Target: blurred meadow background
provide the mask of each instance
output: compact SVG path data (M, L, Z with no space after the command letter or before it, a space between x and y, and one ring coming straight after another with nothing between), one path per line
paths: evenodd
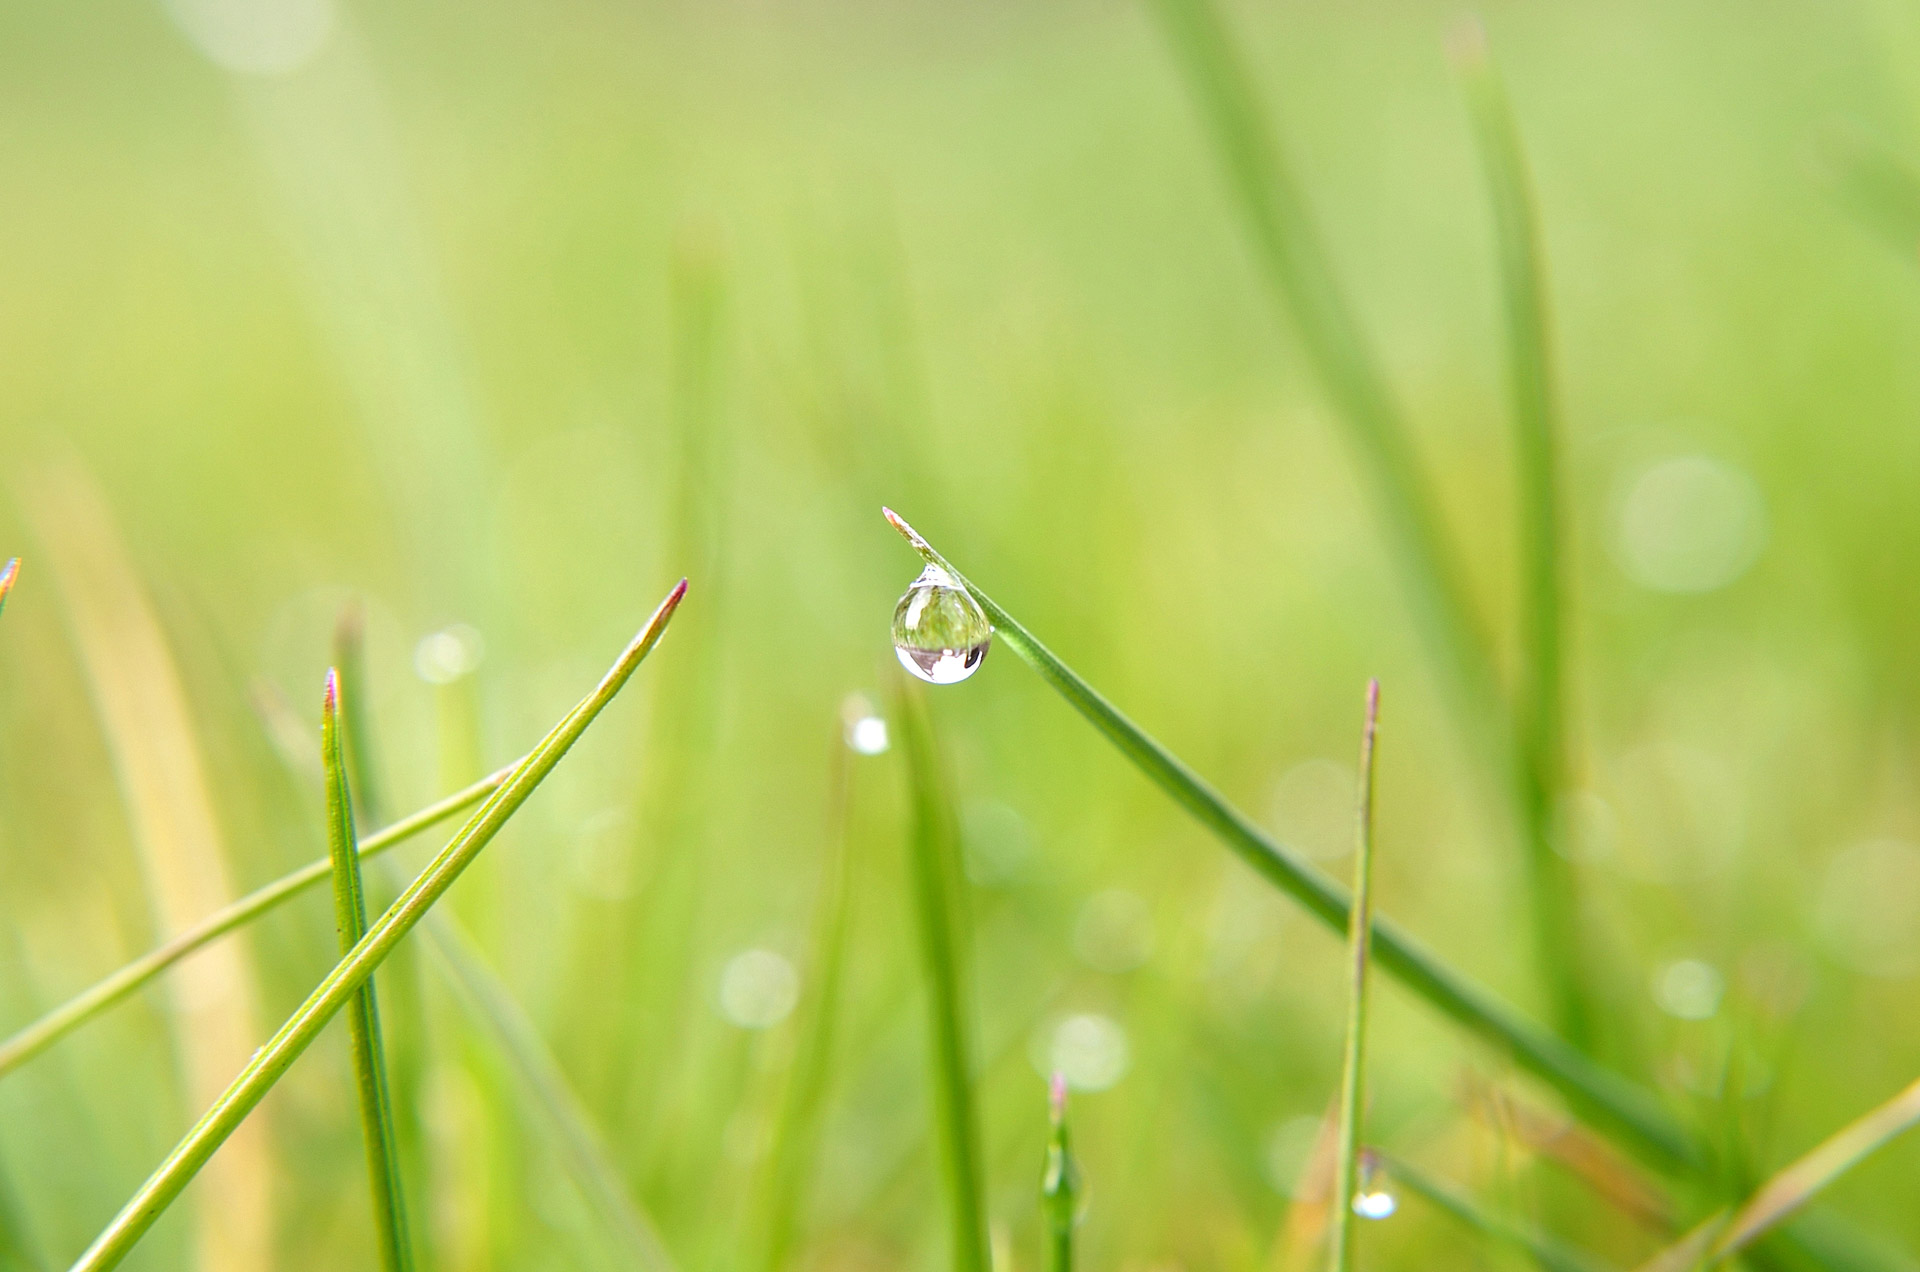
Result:
M1101 691L1275 836L1347 878L1364 683L1383 681L1375 903L1445 959L1542 1021L1554 1016L1532 954L1523 833L1413 610L1368 478L1262 268L1179 57L1151 8L1131 1L481 4L328 0L112 0L0 8L0 556L24 559L0 626L0 1033L10 1033L228 900L326 854L320 692L343 613L363 624L368 825L382 825L518 757L577 700L678 577L692 580L681 616L629 689L443 902L472 943L453 960L412 936L378 973L421 1265L458 1271L633 1267L563 1130L589 1125L664 1268L934 1269L949 1259L908 860L909 808L887 624L919 562L879 517L890 504ZM1904 165L1920 161L1920 14L1888 0L1819 5L1500 3L1480 11L1532 170L1556 357L1568 723L1550 840L1577 893L1595 1051L1719 1152L1721 1184L1670 1192L1682 1229L1920 1075L1919 677L1920 219ZM1341 1079L1344 945L1194 825L1005 648L963 685L926 691L959 821L985 1199L997 1272L1041 1267L1047 1073L1067 1073L1084 1195L1082 1265L1149 1272L1318 1266L1301 1226L1315 1134ZM1258 93L1409 428L1502 683L1524 679L1524 554L1494 219L1461 85L1443 50L1457 4L1226 5ZM317 891L248 926L0 1080L0 1265L70 1263L339 955ZM1625 1219L1515 1125L1559 1118L1554 1096L1383 977L1375 1001L1368 1138L1499 1212L1630 1268L1672 1238L1658 1216ZM141 1270L376 1267L348 1038L336 1022L127 1261ZM1894 1142L1827 1190L1825 1210L1898 1269L1920 1257L1917 1140ZM1526 1257L1400 1191L1396 1213L1361 1229L1364 1268L1523 1267ZM820 927L844 876L844 973L812 1116L784 1122L822 978ZM440 830L367 875L377 909L447 836ZM458 970L491 966L522 1052ZM541 1101L562 1078L573 1121ZM771 1256L769 1208L793 1215Z

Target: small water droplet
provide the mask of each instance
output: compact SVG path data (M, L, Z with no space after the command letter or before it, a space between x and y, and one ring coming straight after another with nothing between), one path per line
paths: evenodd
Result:
M1354 1198L1352 1204L1355 1215L1372 1220L1384 1220L1396 1212L1397 1202L1391 1193L1384 1191L1358 1193Z
M891 635L902 666L919 678L933 684L951 684L968 678L983 661L991 642L992 628L983 610L967 590L942 568L929 564L908 588L896 607Z

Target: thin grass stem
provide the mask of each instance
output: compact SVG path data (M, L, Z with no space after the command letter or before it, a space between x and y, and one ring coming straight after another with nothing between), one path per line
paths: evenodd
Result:
M1354 1203L1360 1176L1359 1148L1364 1117L1366 1036L1367 1032L1372 920L1371 883L1373 852L1374 763L1379 701L1379 683L1375 679L1368 684L1359 771L1354 882L1348 925L1349 953L1349 1016L1342 1076L1334 1197L1328 1265L1332 1272L1351 1272L1355 1265L1354 1237L1355 1223Z
M917 683L895 677L894 707L908 763L912 817L910 864L928 1001L932 1092L949 1204L954 1272L990 1272L990 1257L980 1164L979 1129L974 1101L963 931L958 883L957 828L924 696Z
M263 1047L74 1265L74 1272L95 1272L117 1266L181 1191L393 949L444 894L538 786L658 642L687 588L684 579L667 597L593 692L549 733L336 966Z
M1383 1171L1410 1192L1493 1241L1523 1253L1546 1272L1604 1272L1606 1265L1596 1258L1544 1234L1533 1231L1485 1211L1471 1199L1406 1162L1372 1152Z
M1552 822L1564 772L1562 527L1560 515L1557 436L1560 425L1543 250L1530 172L1507 95L1478 22L1469 21L1457 29L1450 46L1484 169L1494 222L1507 340L1507 358L1514 430L1518 516L1517 537L1522 556L1522 646L1525 673L1514 712L1515 790L1527 850L1526 863L1537 957L1560 1032L1576 1045L1590 1050L1594 1026L1591 989L1581 972L1579 907L1574 874L1552 844Z
M369 1174L379 1256L385 1272L409 1272L413 1265L399 1165L392 1103L374 982L370 976L349 1000L347 1015ZM322 718L322 749L325 778L329 848L338 938L345 957L367 932L365 894L353 825L353 813L340 720L342 706L338 671L329 670L326 678Z
M0 1043L0 1079L7 1075L61 1039L133 995L173 965L217 939L239 929L332 876L332 861L323 857L227 905L48 1012ZM358 852L363 859L379 854L490 797L529 756L359 841Z
M1649 1162L1667 1168L1690 1168L1701 1160L1698 1147L1651 1094L1597 1064L1440 961L1390 921L1377 917L1372 926L1373 954L1379 966L1436 1009L1554 1088L1580 1116ZM888 519L926 561L940 566L967 587L988 615L997 636L1111 741L1123 755L1259 873L1333 930L1345 931L1352 899L1345 890L1292 850L1277 843L1176 757L1130 721L895 514L886 509Z
M1041 1194L1048 1239L1048 1272L1072 1272L1074 1230L1077 1224L1080 1187L1079 1167L1071 1152L1067 1119L1068 1084L1064 1074L1056 1072L1051 1078L1049 1091L1050 1137L1042 1177Z
M1741 1252L1800 1210L1819 1193L1888 1142L1920 1122L1920 1081L1916 1081L1892 1098L1840 1129L1812 1150L1774 1175L1739 1208L1714 1214L1671 1247L1640 1266L1640 1272L1686 1272L1695 1267L1713 1267Z

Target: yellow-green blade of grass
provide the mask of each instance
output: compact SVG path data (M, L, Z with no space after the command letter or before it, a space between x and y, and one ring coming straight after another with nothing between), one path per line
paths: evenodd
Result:
M378 1251L384 1272L408 1272L413 1266L398 1159L396 1134L374 981L370 976L351 997L347 1010L352 1053L370 1183ZM365 893L356 841L340 719L341 697L338 672L330 669L325 680L322 720L322 752L325 777L328 835L337 931L343 958L367 932Z
M1332 1272L1351 1272L1355 1265L1354 1235L1355 1227L1354 1201L1360 1174L1359 1149L1365 1097L1365 1067L1372 923L1371 882L1373 851L1374 764L1380 687L1376 679L1368 684L1360 758L1354 882L1348 925L1349 1016L1343 1065L1334 1196L1328 1266Z
M4 611L5 604L18 577L20 565L19 557L15 557L8 560L4 567L0 569L0 612Z
M1478 631L1432 495L1409 440L1405 424L1342 290L1303 196L1286 163L1240 51L1212 0L1154 0L1153 5L1221 153L1267 282L1282 308L1291 315L1310 361L1348 429L1372 484L1412 609L1462 698L1463 716L1482 730L1477 739L1504 758L1508 740L1487 725L1498 720L1501 695L1487 649Z
M1067 1118L1068 1083L1064 1074L1056 1072L1051 1078L1049 1090L1050 1135L1041 1178L1041 1202L1048 1243L1048 1272L1072 1272L1073 1262L1074 1230L1078 1221L1080 1186L1079 1168L1071 1150Z
M1405 1162L1375 1153L1374 1158L1387 1175L1406 1189L1492 1241L1523 1253L1546 1272L1604 1272L1606 1265L1593 1256L1540 1233L1534 1232L1486 1211L1464 1195Z
M1675 1244L1642 1265L1640 1272L1687 1272L1696 1266L1714 1267L1753 1244L1805 1206L1813 1197L1885 1144L1920 1122L1920 1081L1916 1081L1886 1102L1853 1121L1773 1176L1737 1209L1712 1216Z
M1378 965L1422 999L1556 1090L1581 1117L1648 1161L1666 1168L1689 1167L1699 1161L1699 1149L1659 1102L1642 1089L1606 1069L1447 966L1387 919L1376 918L1372 926L1373 956ZM1123 755L1257 872L1330 928L1345 932L1351 900L1345 890L1291 850L1277 843L1156 740L1144 733L889 509L888 519L926 561L940 566L969 589L992 622L996 635L1118 748Z
M1564 770L1562 529L1560 516L1557 435L1560 425L1543 250L1530 174L1508 97L1477 21L1458 27L1449 49L1463 88L1492 207L1506 331L1508 374L1513 416L1518 541L1522 559L1522 646L1526 671L1514 710L1515 786L1526 849L1526 863L1538 964L1547 983L1558 1029L1574 1044L1590 1050L1594 1025L1591 992L1581 972L1579 908L1573 871L1552 844L1552 820Z
M949 1202L954 1272L989 1272L990 1261L977 1116L974 1099L963 921L957 862L958 831L924 693L903 675L894 678L894 709L907 761L911 803L910 868L928 1004L930 1035L929 1066L942 1169Z
M834 1042L838 1028L851 909L850 830L852 748L837 727L831 753L827 850L817 896L808 968L813 983L803 1008L801 1032L767 1152L755 1204L759 1246L758 1269L775 1272L786 1266L805 1180L818 1149L821 1116L831 1072Z
M687 588L684 579L667 597L592 693L551 731L325 978L264 1046L74 1265L74 1272L95 1272L118 1265L181 1191L407 933L438 900L550 772L658 642Z
M219 938L237 930L331 877L331 859L319 859L229 904L47 1012L0 1043L0 1079L69 1034L128 999L176 963ZM507 767L361 840L357 848L362 859L381 853L493 795L514 771L516 765Z
M637 1205L586 1110L532 1021L451 913L428 913L423 929L428 949L436 955L463 1005L504 1054L535 1109L573 1182L597 1215L626 1266L645 1272L672 1272L676 1266L649 1218Z

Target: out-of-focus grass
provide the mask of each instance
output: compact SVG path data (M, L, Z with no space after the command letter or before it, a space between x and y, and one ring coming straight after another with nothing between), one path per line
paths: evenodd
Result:
M579 1091L670 1250L692 1266L747 1222L798 1019L724 1015L728 967L757 948L813 985L807 932L823 850L820 722L874 678L889 607L913 570L871 515L897 498L1076 667L1282 839L1321 852L1314 792L1351 786L1352 687L1377 673L1394 697L1394 743L1381 762L1379 903L1479 980L1529 996L1517 855L1437 699L1356 477L1292 338L1275 323L1161 36L1135 6L352 7L308 67L282 78L223 71L169 17L182 3L0 12L0 456L0 557L28 557L0 624L0 1028L20 1025L161 940L52 551L29 533L35 469L70 447L104 491L180 681L235 894L306 863L322 819L312 791L287 781L248 699L257 679L308 715L342 599L366 594L367 688L391 813L427 805L441 789L433 689L412 674L417 641L461 621L485 638L473 680L480 763L496 766L566 707L682 543L673 260L693 241L725 284L713 408L728 437L709 506L729 510L709 699L666 657L640 697L694 702L701 734L655 725L678 707L609 718L449 898ZM1920 275L1857 220L1816 159L1836 122L1900 168L1920 164L1910 120L1920 45L1894 12L1631 3L1484 12L1534 174L1561 354L1570 780L1562 841L1591 905L1610 1060L1744 1148L1755 1184L1920 1071L1909 932L1920 809L1909 781L1920 633L1905 591L1918 558ZM1077 1238L1083 1266L1217 1266L1264 1251L1283 1220L1302 1135L1338 1082L1340 944L1269 896L1000 651L936 704L968 833L987 1207L1027 1267L1040 1254L1038 1070L1126 1039L1114 1085L1075 1095L1074 1148L1094 1184ZM1230 7L1338 267L1400 398L1489 630L1518 628L1505 353L1479 158L1440 44L1456 7L1372 1L1356 9ZM849 1268L935 1260L942 1249L896 789L874 780L849 807L853 902L839 1036L795 1254ZM166 993L131 1003L0 1082L0 1154L38 1252L71 1258L197 1114ZM500 1268L568 1267L595 1221L508 1084L471 1076L441 990L426 982L421 1036L426 1137L458 1147L491 1211L463 1250ZM269 1098L275 1266L363 1266L372 1256L342 1031ZM1440 1136L1469 1047L1391 988L1374 1004L1371 1134L1479 1199L1504 1198L1492 1162ZM700 773L698 920L666 958L602 935L656 906L664 805L635 792L678 765ZM1660 1240L1521 1154L1518 1221L1630 1266ZM326 902L307 897L249 935L261 1022L284 1017L333 961ZM1899 1140L1834 1185L1832 1206L1898 1247L1920 1249L1909 1189L1920 1146ZM1365 1234L1378 1267L1428 1267L1471 1237L1413 1201ZM1658 466L1701 454L1721 465L1721 520L1680 516ZM602 949L624 949L627 1020L582 1011ZM1709 576L1716 533L1748 551L1752 561L1706 591L1648 585ZM186 1216L168 1218L130 1267L186 1259Z

